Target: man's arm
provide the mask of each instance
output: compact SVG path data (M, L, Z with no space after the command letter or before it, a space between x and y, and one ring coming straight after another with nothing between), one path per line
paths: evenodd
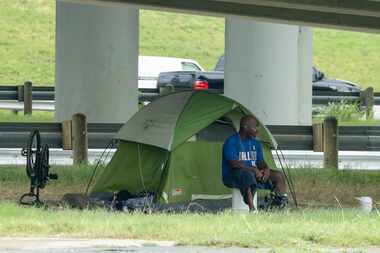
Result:
M257 162L257 166L259 170L264 170L269 169L267 164L266 164L265 160L261 160Z
M264 182L268 180L270 175L270 169L264 159L262 147L262 145L259 141L259 143L257 151L257 165L259 169L260 170L261 170L263 174L262 179Z
M255 173L256 178L261 179L263 176L263 172L259 170L256 166L249 166L244 163L244 162L237 160L230 160L229 162L231 166L231 168L236 169L244 170L249 171Z

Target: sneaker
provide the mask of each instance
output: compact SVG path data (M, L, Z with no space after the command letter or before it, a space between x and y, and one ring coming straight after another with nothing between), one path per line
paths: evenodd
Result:
M276 207L280 209L281 209L285 208L288 204L288 197L286 193L284 194L278 193L274 193L273 204Z

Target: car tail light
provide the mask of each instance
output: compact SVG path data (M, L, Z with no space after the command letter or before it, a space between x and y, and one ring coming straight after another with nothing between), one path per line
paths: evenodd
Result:
M194 91L195 90L207 90L208 88L208 82L204 80L196 80L193 86Z

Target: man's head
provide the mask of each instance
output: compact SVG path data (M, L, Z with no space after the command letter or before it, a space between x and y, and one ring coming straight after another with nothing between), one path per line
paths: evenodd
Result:
M244 135L250 138L255 138L258 132L257 126L258 127L257 119L253 116L252 115L248 115L241 118L240 123L240 134Z

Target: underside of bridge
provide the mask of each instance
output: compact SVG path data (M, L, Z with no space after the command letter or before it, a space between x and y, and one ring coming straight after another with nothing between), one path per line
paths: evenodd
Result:
M196 14L217 15L226 16L230 15L237 16L250 17L259 20L306 26L316 26L372 32L380 32L380 1L376 0L184 0L84 0L68 0L79 3L88 3L107 4L111 3L120 4L134 4L146 8L158 8L162 10L183 11Z

